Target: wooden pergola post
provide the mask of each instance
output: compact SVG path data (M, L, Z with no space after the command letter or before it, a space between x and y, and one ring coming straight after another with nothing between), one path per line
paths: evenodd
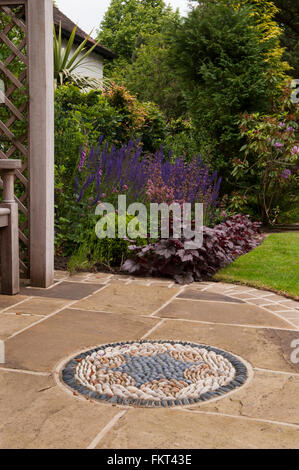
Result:
M54 275L54 95L53 50L53 0L0 0L0 12L8 18L7 23L0 32L0 40L8 53L0 58L0 75L2 92L1 105L5 111L0 118L0 159L15 158L22 160L22 167L16 171L17 193L15 197L21 215L19 231L21 245L21 269L26 276L30 277L32 286L47 288L53 283ZM29 99L20 104L18 100L19 93L28 94ZM23 124L25 128L23 136L19 134L17 125ZM20 66L18 71L14 65L17 61ZM27 110L29 113L27 121Z
M30 277L32 285L38 287L48 287L53 283L54 277L54 93L53 50L53 0L27 0L27 17L29 73L28 77L29 87L29 156L30 206Z

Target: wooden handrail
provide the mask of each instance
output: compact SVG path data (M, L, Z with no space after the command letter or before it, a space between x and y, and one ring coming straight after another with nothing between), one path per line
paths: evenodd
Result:
M22 166L22 161L20 160L4 159L0 159L0 172L1 174L1 170L13 170L20 169Z

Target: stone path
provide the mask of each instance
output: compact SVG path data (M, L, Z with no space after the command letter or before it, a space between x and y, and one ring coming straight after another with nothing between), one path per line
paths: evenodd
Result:
M55 286L45 290L24 286L20 294L14 297L0 296L0 363L0 397L0 448L130 448L299 448L299 365L295 348L299 346L299 303L266 291L223 283L199 283L181 287L164 280L135 278L105 274L80 273L70 277L64 272L57 272ZM250 377L245 385L222 398L183 407L151 409L127 407L96 402L75 395L60 383L58 372L65 361L79 352L103 344L142 339L187 341L213 346L232 353L249 363Z

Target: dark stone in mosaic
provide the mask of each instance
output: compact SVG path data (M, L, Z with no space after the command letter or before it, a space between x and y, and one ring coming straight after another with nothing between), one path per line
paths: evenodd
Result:
M68 372L65 372L64 370L63 374L63 378L65 381L69 379L72 379L73 376L72 373Z
M213 397L214 395L214 393L212 392L207 392L203 394L199 397L201 398L196 400L204 400L204 401Z

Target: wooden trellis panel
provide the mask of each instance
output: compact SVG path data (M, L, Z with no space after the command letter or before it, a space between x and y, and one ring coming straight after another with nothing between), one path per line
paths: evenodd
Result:
M17 171L17 199L20 211L20 225L19 229L20 245L20 267L23 274L28 275L29 271L29 193L28 170L28 130L27 121L28 115L27 84L28 59L27 54L26 15L26 7L23 1L16 5L0 5L0 79L2 83L2 99L0 99L0 158L20 158L23 162L22 169Z
M31 279L34 286L48 287L53 281L54 203L54 186L53 167L54 141L53 50L52 40L53 10L52 0L0 0L0 158L19 158L23 163L21 170L17 171L16 195L20 213L19 224L21 271Z

